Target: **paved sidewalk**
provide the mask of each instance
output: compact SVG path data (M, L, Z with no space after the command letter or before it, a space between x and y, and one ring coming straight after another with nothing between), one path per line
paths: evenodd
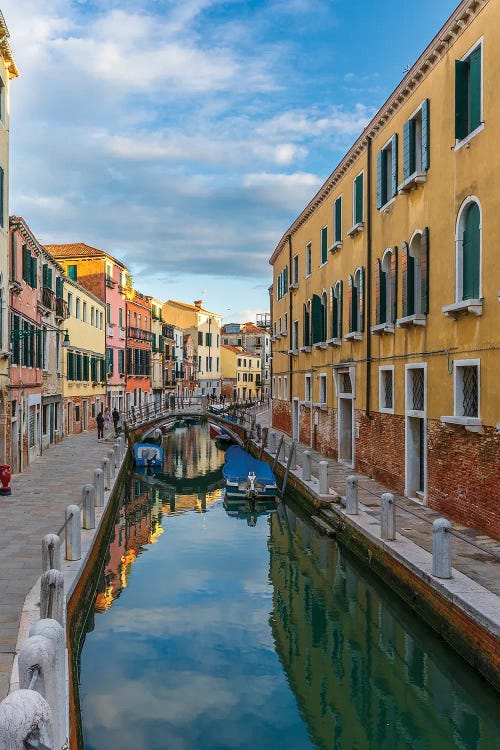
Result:
M297 446L297 464L302 465L301 455L305 449L311 451L312 465L312 475L318 477L319 460L328 460L329 487L340 495L345 495L346 479L350 474L358 477L359 491L358 495L360 508L373 515L374 522L378 522L380 517L380 495L391 490L377 482L300 443ZM463 541L453 537L452 541L453 559L453 567L491 592L500 597L500 563L486 553ZM441 515L433 510L407 498L396 495L396 527L398 532L428 552L432 552L432 522ZM477 530L452 522L453 530L497 555L500 556L500 543ZM257 421L264 427L270 427L270 411L257 412ZM283 433L273 428L278 437ZM285 434L285 439L288 443L292 440Z
M33 462L24 473L15 475L11 482L12 496L0 496L0 701L7 695L17 639L20 616L26 596L41 574L41 541L45 534L59 531L64 522L65 508L72 503L81 503L81 485L93 481L94 469L99 468L102 460L114 442L112 429L104 441L98 441L96 431L64 438L60 443L48 450Z

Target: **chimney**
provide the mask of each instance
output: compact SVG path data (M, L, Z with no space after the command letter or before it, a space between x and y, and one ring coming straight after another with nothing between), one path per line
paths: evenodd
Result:
M203 303L203 300L195 300L194 302L194 306L198 308L201 308Z

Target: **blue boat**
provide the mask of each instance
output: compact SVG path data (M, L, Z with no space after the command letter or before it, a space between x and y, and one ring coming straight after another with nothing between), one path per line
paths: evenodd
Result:
M161 468L163 456L163 448L159 445L148 443L139 443L134 446L134 451L135 467Z
M225 454L225 464L222 471L226 484L226 496L230 499L249 499L255 502L266 501L277 498L278 490L274 475L270 467L266 462L256 459L239 446L234 445L229 447Z

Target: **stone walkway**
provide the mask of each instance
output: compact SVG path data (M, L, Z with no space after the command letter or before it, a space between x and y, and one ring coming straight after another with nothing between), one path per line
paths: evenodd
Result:
M7 695L17 639L20 616L26 596L41 574L41 541L45 534L59 531L64 522L66 506L72 503L80 504L82 485L93 481L93 471L101 466L101 461L114 442L112 429L105 441L97 441L97 431L68 437L36 459L25 472L14 476L11 483L12 491L11 496L0 496L0 701Z
M302 444L297 444L297 462L300 467L302 463L301 456L306 449L311 452L312 464L311 468L313 476L318 476L319 460L328 460L329 488L340 495L345 495L346 480L349 475L357 476L359 488L359 503L361 508L372 515L377 523L380 517L380 494L392 491L371 479L354 471L344 465L317 452ZM491 592L500 597L500 565L499 561L464 541L454 537L452 541L453 557L453 567ZM428 552L432 552L432 524L441 514L410 499L396 495L396 527L398 532ZM454 531L499 556L500 556L500 543L477 530L452 522L452 527ZM257 421L264 427L270 427L270 411L264 411L257 414ZM289 444L292 440L285 434L285 439ZM275 429L278 438L282 433Z

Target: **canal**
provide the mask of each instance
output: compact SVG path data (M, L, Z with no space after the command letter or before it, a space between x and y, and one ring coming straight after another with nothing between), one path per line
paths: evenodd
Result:
M119 506L77 662L84 750L223 750L227 749L348 750L493 750L499 748L500 729L497 694L383 585L334 542L318 534L293 500L258 515L225 506L220 473L225 454L209 438L207 427L197 426L175 431L166 438L163 472L153 477L131 476Z

